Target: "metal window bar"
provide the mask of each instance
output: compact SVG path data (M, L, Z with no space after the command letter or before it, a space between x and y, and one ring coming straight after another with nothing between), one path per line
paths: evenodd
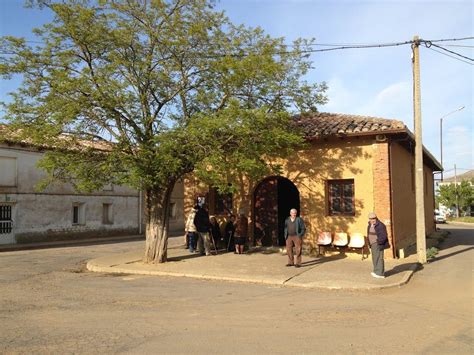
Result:
M1 205L0 208L0 234L8 234L12 232L12 222L11 218L12 212L12 206L8 205Z

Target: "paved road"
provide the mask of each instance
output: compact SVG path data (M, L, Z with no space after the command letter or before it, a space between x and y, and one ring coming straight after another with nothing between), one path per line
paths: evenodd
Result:
M448 226L453 235L445 242L437 259L415 274L409 284L401 288L366 292L311 290L271 287L259 285L160 277L124 275L110 275L85 272L85 260L107 254L123 252L143 242L139 242L0 253L0 353L221 353L358 353L362 354L437 353L471 354L473 350L472 321L472 270L474 230L466 226Z

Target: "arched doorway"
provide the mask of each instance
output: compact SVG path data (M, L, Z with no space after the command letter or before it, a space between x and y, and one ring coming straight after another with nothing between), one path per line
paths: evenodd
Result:
M290 180L283 177L273 176L265 179L260 182L255 189L253 202L254 210L254 230L257 237L259 228L263 230L262 245L267 246L278 246L285 245L284 235L283 237L285 220L289 215L290 208L296 208L299 214L300 206L300 201L299 192L295 185Z

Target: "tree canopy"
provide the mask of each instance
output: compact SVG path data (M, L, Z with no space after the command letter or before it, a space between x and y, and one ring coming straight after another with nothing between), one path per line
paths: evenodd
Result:
M439 193L436 198L438 203L440 203L450 208L453 207L457 207L459 212L466 211L469 206L471 206L474 201L474 179L471 179L471 181L465 180L458 184L444 184L439 186Z
M261 29L235 25L222 13L214 10L213 3L205 0L103 0L99 1L67 0L62 1L32 1L55 14L53 22L34 30L38 40L33 43L9 36L1 38L0 74L5 80L18 73L23 76L22 87L12 94L12 102L5 104L7 120L33 141L58 148L47 154L41 163L51 178L72 182L79 189L94 190L108 183L126 184L145 191L150 198L147 205L150 217L152 205L158 203L161 217L156 221L162 230L166 229L166 199L175 182L188 172L194 172L204 180L224 189L237 173L258 177L275 168L268 164L269 158L287 154L302 141L301 135L289 126L290 114L315 110L326 101L324 84L309 84L303 78L312 66L305 51L313 40L298 39L288 46L283 38L272 38ZM94 145L84 146L83 141L93 141L108 147L98 151Z

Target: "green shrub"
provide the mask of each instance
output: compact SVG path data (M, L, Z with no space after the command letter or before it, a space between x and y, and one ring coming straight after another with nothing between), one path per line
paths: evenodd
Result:
M427 260L429 260L435 257L438 253L439 249L435 247L430 247L432 248L427 249L426 254Z

